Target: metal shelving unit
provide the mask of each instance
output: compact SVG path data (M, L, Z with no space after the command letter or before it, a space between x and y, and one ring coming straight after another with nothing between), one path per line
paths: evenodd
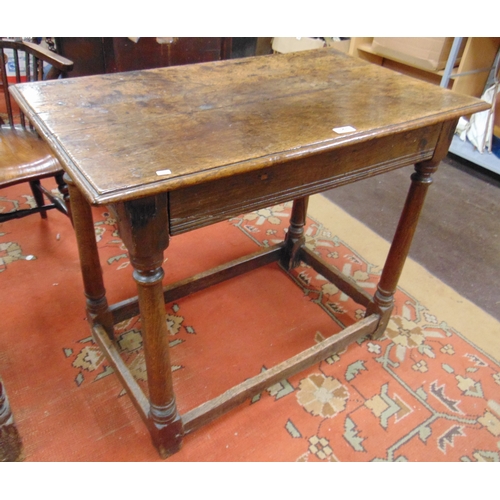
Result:
M493 153L487 151L480 153L469 140L464 141L455 135L449 150L452 153L473 163L496 173L500 175L500 159ZM480 68L469 71L453 74L453 70L456 64L456 60L463 42L463 37L455 37L440 84L441 87L447 88L449 84L450 79L475 74L486 71L491 72L492 68L497 70L500 53L497 53L493 67L484 68Z
M487 152L481 153L476 149L470 141L463 141L455 134L449 152L469 161L481 167L500 174L500 159L492 153Z

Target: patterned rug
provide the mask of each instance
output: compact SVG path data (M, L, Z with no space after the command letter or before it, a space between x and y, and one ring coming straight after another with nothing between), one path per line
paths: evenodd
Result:
M432 290L417 297L403 286L396 294L396 307L385 336L377 341L365 339L267 390L217 420L186 437L181 451L166 461L272 461L276 462L309 461L367 462L372 461L500 461L500 364L487 349L474 344L432 298ZM23 443L25 461L160 461L149 435L110 367L93 341L85 317L83 293L74 236L68 220L53 210L43 222L37 215L0 224L0 269L2 325L0 332L0 370ZM308 266L299 266L291 279L273 264L166 305L177 402L182 413L334 334L363 316L363 309ZM265 209L174 238L165 255L166 283L181 279L283 240L290 211L288 204ZM307 245L371 293L375 290L382 263L370 261L328 224L316 217L317 209L311 210L306 229ZM95 209L95 229L110 303L135 295L128 255L118 235L115 222L106 209ZM118 324L118 345L135 378L147 392L139 317ZM23 188L16 187L0 192L0 212L34 202ZM312 205L326 210L334 206L318 195ZM374 237L359 225L356 238Z

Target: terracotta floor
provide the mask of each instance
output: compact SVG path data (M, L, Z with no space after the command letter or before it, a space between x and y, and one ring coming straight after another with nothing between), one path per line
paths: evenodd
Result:
M428 194L426 202L410 253L411 257L455 290L496 318L500 320L500 176L469 163L455 156L449 155L440 165ZM326 192L328 198L387 240L391 241L409 184L409 177L414 168L408 167Z

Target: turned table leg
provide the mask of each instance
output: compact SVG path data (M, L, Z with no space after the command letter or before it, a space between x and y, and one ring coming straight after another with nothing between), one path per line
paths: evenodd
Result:
M306 220L309 197L303 197L293 201L293 204L290 219L290 225L286 237L281 259L281 265L287 270L291 270L299 264L300 256L300 249L303 245L305 241L304 228Z
M177 410L172 381L168 334L162 282L164 275L162 267L163 261L163 251L167 248L169 240L168 225L167 198L165 194L115 205L111 208L116 214L121 237L129 251L130 259L134 269L133 275L137 285L142 327L142 333L148 382L150 408L149 427L153 442L158 449L161 456L165 458L179 450L182 442L183 428L181 419Z
M65 175L65 179L68 186L72 220L76 236L85 294L87 299L87 317L90 325L101 324L105 329L110 337L113 338L114 332L112 315L108 306L97 246L93 219L90 205L82 195L69 176Z
M456 126L456 120L444 124L434 155L432 159L415 165L415 171L411 177L411 184L389 252L381 276L373 301L367 308L366 315L375 314L380 314L380 323L371 338L379 338L385 331L394 307L394 296L401 273L410 248L427 192L432 180L432 175L447 152Z
M62 195L64 202L59 205L59 209L63 211L70 218L71 223L72 221L71 207L69 197L69 189L66 180L66 174L62 173L55 176L55 177L58 188L59 193Z
M375 313L380 314L381 319L377 328L372 338L379 338L385 331L394 307L394 294L408 254L428 187L432 182L431 174L436 170L437 166L428 166L421 164L415 167L416 171L412 176L412 183L390 248L374 298L374 302L367 308L367 315Z

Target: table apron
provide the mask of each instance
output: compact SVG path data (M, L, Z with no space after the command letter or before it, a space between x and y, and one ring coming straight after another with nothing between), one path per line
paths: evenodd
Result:
M169 193L170 232L173 236L255 210L268 207L304 196L315 194L337 186L345 184L432 158L442 125L436 124L422 129L407 131L339 148L257 170L175 190Z

